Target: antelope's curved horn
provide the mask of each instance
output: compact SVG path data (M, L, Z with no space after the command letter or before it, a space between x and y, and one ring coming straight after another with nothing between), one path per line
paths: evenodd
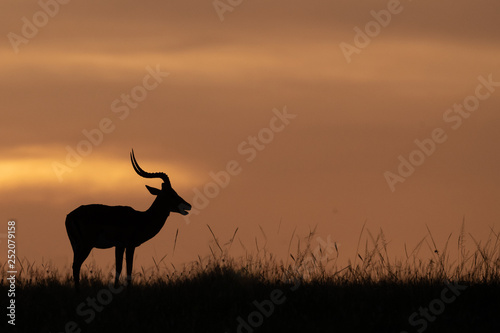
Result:
M132 164L134 169L138 175L144 178L159 178L163 180L165 184L171 185L170 182L169 178L166 174L162 172L150 173L143 170L139 165L136 160L133 149L130 155Z

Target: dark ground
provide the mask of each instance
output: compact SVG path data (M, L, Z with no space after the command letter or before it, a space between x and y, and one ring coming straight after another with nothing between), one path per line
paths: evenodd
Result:
M16 288L16 332L218 332L222 333L279 332L440 332L500 332L500 283L448 283L444 281L400 283L388 282L335 282L324 279L307 283L295 281L270 283L227 269L216 269L190 277L166 283L160 281L115 289L99 281L84 281L80 295L76 294L70 281L61 282L55 279L47 279L30 284L25 282ZM7 311L7 288L4 282L0 287L3 313ZM10 331L12 326L7 324L8 317L4 314L0 327L2 332ZM408 322L411 316L413 325Z

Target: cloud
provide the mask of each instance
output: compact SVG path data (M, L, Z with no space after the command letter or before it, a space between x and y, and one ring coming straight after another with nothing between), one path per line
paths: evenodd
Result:
M10 157L0 160L0 175L1 191L7 194L14 190L47 191L59 191L58 196L65 196L67 192L80 193L114 193L122 191L131 191L141 183L147 182L156 187L161 184L161 180L145 180L136 175L131 166L128 155L118 156L109 156L97 151L88 157L83 157L82 162L73 167L75 159L71 157L72 164L65 161L66 155L62 156L56 147L40 146L23 146L3 153ZM170 175L172 183L178 188L188 188L192 187L201 181L192 168L184 165L180 162L167 162L151 161L143 157L137 160L143 168L150 172L165 172ZM54 163L64 170L60 173L62 181L59 181ZM146 155L142 151L142 156Z

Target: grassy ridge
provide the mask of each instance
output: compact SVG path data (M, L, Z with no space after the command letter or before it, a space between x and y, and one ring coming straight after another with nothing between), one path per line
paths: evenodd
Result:
M436 249L429 232L432 257L426 261L418 259L419 247L427 242L423 241L400 262L390 261L382 232L374 238L368 231L371 246L359 251L357 260L344 267L336 267L336 249L327 245L314 247L313 232L299 243L290 263L278 261L264 251L257 255L236 259L230 257L228 253L233 239L222 247L214 234L211 257L200 259L181 270L169 269L159 261L149 272L143 269L134 276L134 286L115 288L107 283L113 279L94 267L83 273L81 294L74 293L69 273L61 274L56 269L45 267L34 267L24 260L23 269L19 274L16 294L17 332L122 332L361 332L500 332L500 275L499 236L494 232L484 244L476 243L476 251L470 253L465 251L460 239L465 236L463 229L459 240L459 260L449 261L446 243L443 249ZM8 288L4 269L0 286L0 294L5 295ZM4 318L0 327L9 329ZM2 296L2 309L7 305Z
M19 332L63 332L67 322L73 321L85 332L237 332L242 320L253 325L248 329L240 328L239 332L251 332L257 326L255 332L298 332L303 331L326 332L399 332L403 330L415 332L425 326L421 324L410 326L407 318L420 307L429 307L430 302L439 298L447 283L435 281L427 283L372 282L343 282L326 279L306 281L266 282L240 271L215 266L197 275L169 282L159 280L133 286L114 293L110 291L110 286L97 280L87 280L80 295L76 295L69 280L63 281L49 279L19 288L17 297L18 315L17 319ZM500 332L500 284L491 282L471 284L460 282L466 289L450 304L446 304L444 311L428 324L427 332ZM95 319L91 315L88 297L94 298L103 309L94 311ZM279 303L269 307L273 292L278 295ZM257 314L257 302L264 311ZM1 294L7 292L2 286ZM79 305L82 311L76 312Z

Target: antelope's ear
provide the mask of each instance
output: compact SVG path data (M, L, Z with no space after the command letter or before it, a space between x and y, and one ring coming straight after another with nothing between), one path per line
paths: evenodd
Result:
M153 195L159 195L161 192L162 191L156 188L152 187L151 187L147 185L145 185L149 192Z

